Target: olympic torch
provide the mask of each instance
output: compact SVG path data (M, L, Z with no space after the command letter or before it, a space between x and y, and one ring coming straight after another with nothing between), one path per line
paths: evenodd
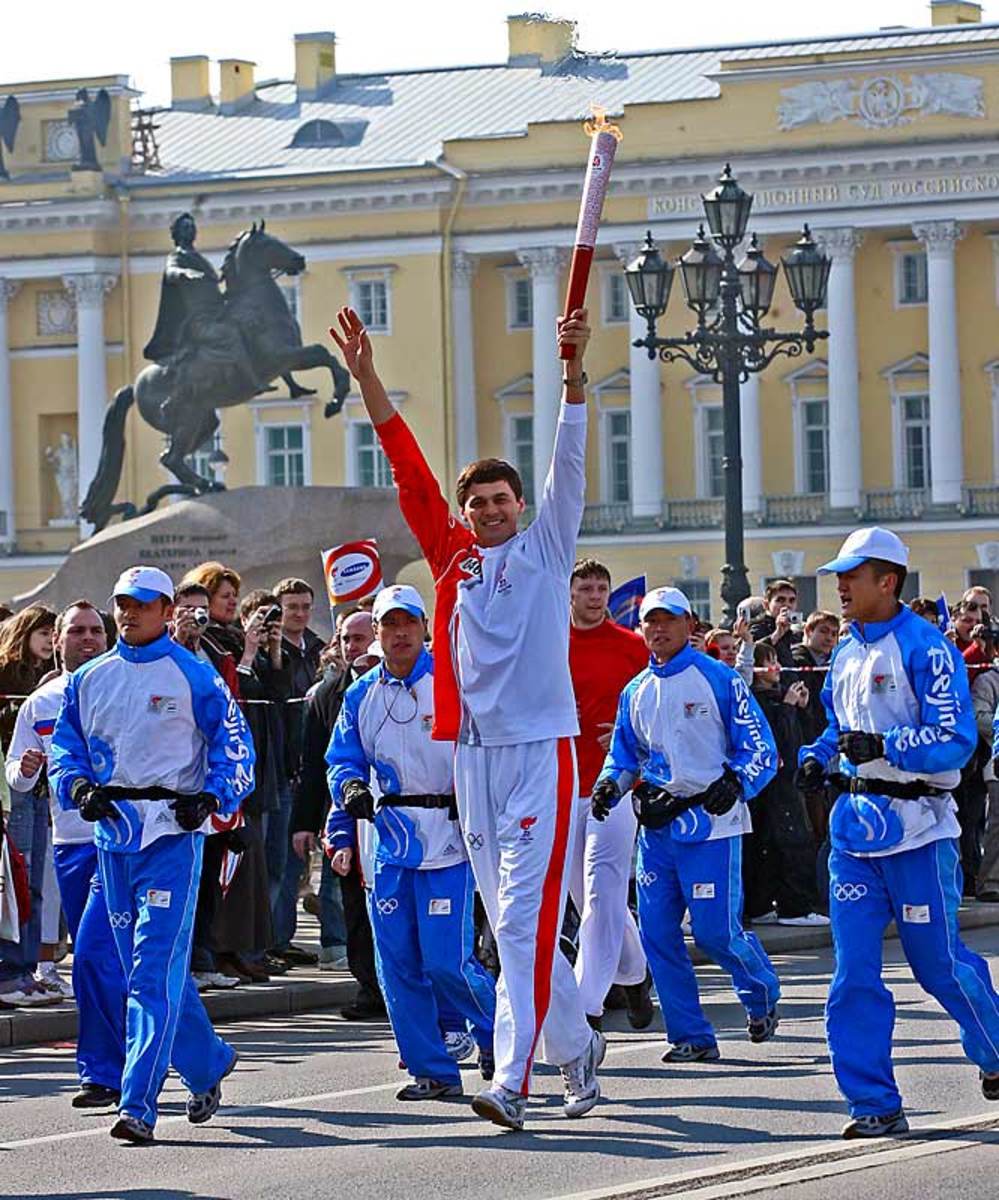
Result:
M565 306L565 316L583 306L603 207L617 146L623 135L618 127L606 121L604 109L593 106L593 119L584 123L584 130L591 139L590 151L570 268ZM572 359L575 352L573 345L563 345L560 351L561 359Z

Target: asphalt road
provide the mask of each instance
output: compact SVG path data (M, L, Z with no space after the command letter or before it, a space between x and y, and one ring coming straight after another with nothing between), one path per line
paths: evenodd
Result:
M781 1195L782 1200L877 1200L921 1200L958 1194L965 1200L992 1199L999 1191L999 1107L983 1100L974 1068L964 1060L951 1021L912 984L895 943L886 944L889 978L897 997L896 1063L913 1130L909 1138L859 1145L840 1141L845 1112L831 1076L823 1037L822 1006L832 968L828 950L776 959L784 984L781 1033L773 1044L753 1047L746 1039L741 1011L716 968L699 968L703 992L720 1034L722 1062L667 1068L660 1063L662 1032L632 1033L619 1013L610 1021L609 1050L601 1075L606 1100L587 1118L571 1122L562 1115L558 1077L546 1069L538 1075L526 1133L510 1134L478 1121L464 1100L410 1106L394 1101L394 1090L404 1081L387 1025L349 1026L331 1012L229 1025L222 1031L239 1049L242 1064L225 1086L226 1105L209 1125L192 1128L183 1117L184 1090L172 1079L165 1090L155 1146L136 1148L110 1141L108 1114L78 1114L67 1105L75 1086L71 1046L24 1048L0 1054L0 1196L84 1200L245 1200L336 1195L365 1200L444 1200L473 1196L480 1200L633 1197ZM967 941L997 964L999 928L972 931ZM468 1067L465 1091L477 1090L478 1074Z

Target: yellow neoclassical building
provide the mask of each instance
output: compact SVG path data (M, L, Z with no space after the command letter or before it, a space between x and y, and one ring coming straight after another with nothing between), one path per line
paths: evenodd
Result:
M579 549L607 560L619 579L644 571L653 582L679 581L703 611L720 612L722 434L720 389L681 364L662 365L629 344L646 330L630 311L621 271L648 228L672 256L684 252L701 216L700 199L727 160L755 199L751 225L774 262L808 221L833 261L825 323L832 334L813 356L777 361L742 389L746 556L754 589L776 574L800 579L804 606L832 601L831 587L812 575L857 520L890 523L912 545L913 589L935 595L999 576L999 25L982 23L978 4L912 0L914 26L791 42L621 54L580 49L571 21L511 16L508 60L497 65L354 75L328 32L288 35L293 78L263 81L246 59L173 58L171 107L147 112L124 76L1 84L0 258L0 598L20 593L43 578L81 537L75 508L97 465L102 415L112 394L138 374L157 313L171 220L186 210L198 221L198 248L218 266L236 233L257 221L306 256L305 273L280 279L307 343L322 341L338 305L356 304L374 335L380 371L443 478L475 455L500 454L516 462L532 488L549 450L558 386L553 344L587 151L580 123L596 101L624 130L588 297L595 331L587 365L591 386L588 505ZM285 384L223 414L220 435L196 457L229 485L388 484L387 470L355 395L328 421L329 374L311 371L297 377L319 395L292 397ZM131 412L120 498L136 501L169 480L158 464L163 439ZM69 115L81 87L110 98L106 137L88 144ZM679 333L694 323L677 289L660 333ZM771 323L794 330L800 320L781 281ZM378 531L330 530L331 541ZM99 169L80 168L90 146Z

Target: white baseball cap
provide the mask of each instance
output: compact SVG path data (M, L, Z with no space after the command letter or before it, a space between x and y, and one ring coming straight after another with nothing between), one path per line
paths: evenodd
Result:
M119 577L112 592L112 598L123 595L132 597L144 603L148 603L160 597L164 597L172 602L174 595L174 587L171 579L162 569L149 566L137 566L126 569Z
M643 619L654 610L661 609L675 615L691 615L690 601L680 589L674 587L664 586L647 592L641 604L638 618Z
M907 568L909 551L896 534L884 528L875 526L856 530L848 536L842 545L837 557L817 569L818 574L844 573L853 570L868 560L878 559Z
M418 591L410 585L392 585L383 589L377 594L372 611L372 620L379 621L389 612L397 609L405 611L416 617L426 618L426 610L422 599Z

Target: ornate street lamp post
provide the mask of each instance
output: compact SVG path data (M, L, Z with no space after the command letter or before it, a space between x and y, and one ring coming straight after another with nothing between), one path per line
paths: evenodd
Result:
M793 250L781 260L793 301L805 318L803 332L781 332L761 325L772 301L778 269L765 258L754 234L742 260L737 265L734 251L744 239L754 196L741 189L727 164L716 189L702 197L709 234L702 224L689 250L672 265L661 256L649 231L641 253L624 269L634 309L647 321L647 336L633 343L666 362L681 360L721 385L723 394L725 553L721 591L727 621L735 622L737 604L750 594L744 551L740 417L740 383L766 368L777 355L795 357L814 350L817 340L828 338L828 332L814 328L814 313L825 305L831 261L816 248L807 225ZM687 305L697 316L697 328L677 338L657 337L656 322L665 314L675 272L680 273Z

